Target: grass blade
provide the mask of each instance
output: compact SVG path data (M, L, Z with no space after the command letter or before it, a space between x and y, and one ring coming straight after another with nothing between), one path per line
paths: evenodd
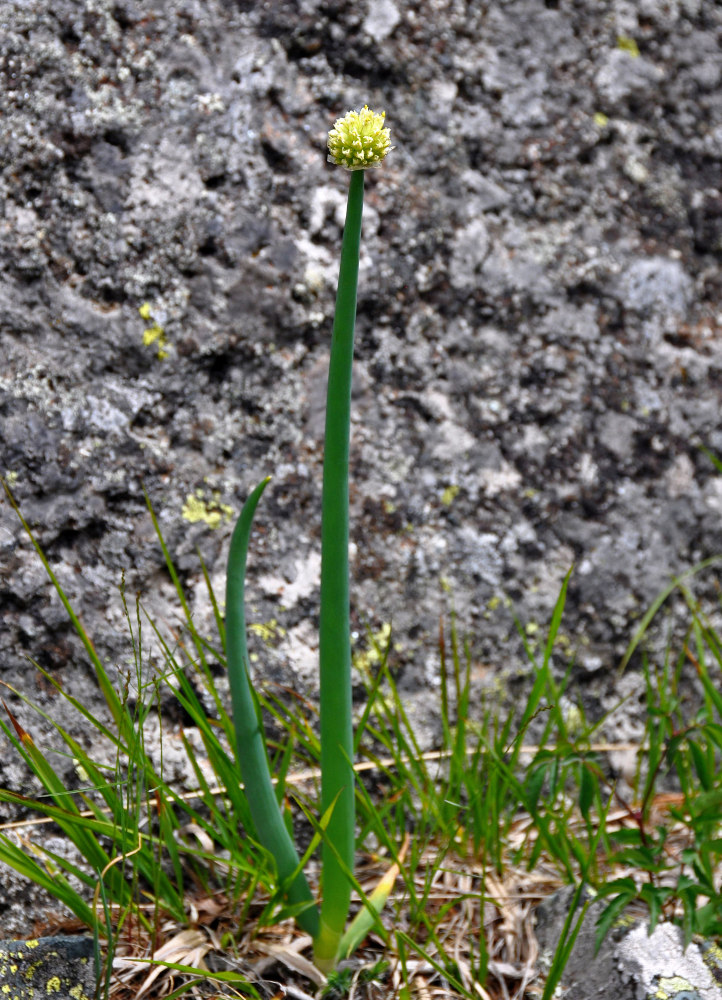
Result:
M297 921L314 939L319 932L318 912L303 872L299 871L299 858L282 818L272 781L258 704L250 683L245 620L245 569L252 522L258 502L270 479L265 479L255 489L246 501L232 536L228 561L226 600L226 642L233 717L236 733L237 755L257 838L273 857L276 865L279 883L283 884L292 878L288 890L289 903L303 907Z

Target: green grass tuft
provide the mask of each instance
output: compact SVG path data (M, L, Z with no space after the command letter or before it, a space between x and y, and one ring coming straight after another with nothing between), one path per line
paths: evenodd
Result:
M434 752L423 751L396 684L391 637L370 638L374 655L363 659L366 694L356 726L356 871L338 854L338 866L353 887L353 922L342 948L363 956L325 981L326 996L339 996L372 980L377 996L415 996L414 981L442 984L450 996L500 995L503 963L525 967L523 941L513 955L502 930L505 916L524 894L538 899L564 884L574 885L576 901L549 969L529 968L507 991L536 982L537 996L551 997L561 977L589 899L586 889L607 903L598 924L599 943L630 904L646 906L651 927L661 919L678 921L686 935L722 936L720 877L722 793L722 640L690 589L690 573L674 581L689 611L686 639L659 664L643 659L648 714L632 790L624 794L611 775L599 729L573 701L570 677L556 678L551 656L562 619L569 577L564 579L539 660L528 650L535 676L526 701L508 714L480 702L471 682L472 651L459 637L455 619L440 629L440 742ZM223 628L216 645L198 634L168 550L160 540L186 619L182 632L168 637L120 592L130 637L131 667L116 688L74 613L70 614L96 670L112 724L101 722L36 664L92 735L90 752L20 692L5 687L14 701L0 727L34 777L36 791L23 794L0 788L0 799L52 822L75 848L80 861L52 854L27 827L18 843L14 829L0 829L0 861L45 889L95 935L100 950L127 963L131 940L147 942L137 977L154 967L159 991L173 979L178 997L204 972L195 961L162 957L163 938L207 927L210 945L229 954L252 948L300 910L277 885L274 862L255 837L253 819L236 761L234 725L216 681L217 667L226 668ZM267 747L277 802L309 832L300 871L324 843L333 802L318 821L320 748L317 709L294 693L270 687L258 691L258 709L285 738ZM168 782L147 734L162 731L161 699L175 698L188 720L181 739L196 786L190 795ZM75 765L77 780L69 785L65 769L32 738L34 711L52 724ZM258 994L242 975L228 973L225 988L247 998ZM204 568L210 603L221 625L217 601ZM115 981L109 966L104 975L106 994ZM643 635L636 633L631 644L642 650ZM69 608L58 579L51 581Z

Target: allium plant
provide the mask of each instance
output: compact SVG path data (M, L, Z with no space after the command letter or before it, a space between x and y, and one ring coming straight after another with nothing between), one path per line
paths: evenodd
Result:
M250 532L255 509L269 479L265 479L249 496L233 533L228 561L226 600L226 641L238 759L258 839L274 858L278 879L295 911L298 924L313 937L316 963L327 971L360 940L388 895L388 886L380 886L367 909L363 909L344 937L349 910L354 854L355 831L348 547L349 542L348 485L351 385L365 169L379 165L391 148L389 128L384 127L384 113L376 114L366 106L337 120L328 137L329 161L351 171L331 346L327 396L323 477L319 651L320 665L320 718L321 756L322 902L319 910L310 890L296 850L282 816L272 782L262 725L250 680L244 616L244 579Z

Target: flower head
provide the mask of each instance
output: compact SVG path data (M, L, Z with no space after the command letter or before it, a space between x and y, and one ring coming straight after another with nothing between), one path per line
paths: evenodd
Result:
M390 130L384 126L385 112L375 113L365 106L360 112L350 111L336 121L328 136L329 161L350 170L366 169L378 165L390 150Z

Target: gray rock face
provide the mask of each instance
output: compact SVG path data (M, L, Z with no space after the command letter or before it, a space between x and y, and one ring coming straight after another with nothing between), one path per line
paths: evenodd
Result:
M21 1000L50 996L57 1000L89 1000L96 994L96 980L93 955L93 941L89 938L54 937L19 941L0 941L0 989L4 995Z
M593 902L585 916L560 983L562 994L567 1000L594 1000L612 996L617 1000L720 1000L722 996L722 963L718 946L697 938L685 950L681 929L669 923L659 924L650 936L644 923L623 921L607 935L597 953L595 946L595 922L603 908L602 904ZM542 962L549 962L557 947L574 893L572 888L565 888L546 901L538 908L536 933L543 953Z
M158 621L176 627L180 615L144 503L144 487L153 503L202 630L213 626L196 555L199 548L220 595L232 513L263 475L274 476L259 514L250 569L250 621L279 623L270 645L254 639L260 674L313 692L324 384L348 177L325 161L325 136L335 117L354 105L385 108L396 149L367 182L354 387L351 512L354 628L359 635L393 621L402 684L428 723L428 691L438 684L437 627L450 593L475 657L501 682L530 672L501 596L509 595L522 621L546 624L565 571L575 563L563 631L585 694L597 708L617 702L613 669L646 605L673 574L722 549L722 488L698 441L721 453L720 166L722 160L721 7L707 0L636 4L491 0L487 3L224 2L220 0L0 0L0 344L1 468L99 650L114 671L126 672L132 657L117 589L122 577ZM3 680L62 711L26 658L29 654L99 713L92 672L8 503L0 506L0 660ZM50 724L23 711L22 722L44 746L55 742ZM26 780L3 746L0 781L17 789ZM617 38L635 39L640 55L618 47Z

